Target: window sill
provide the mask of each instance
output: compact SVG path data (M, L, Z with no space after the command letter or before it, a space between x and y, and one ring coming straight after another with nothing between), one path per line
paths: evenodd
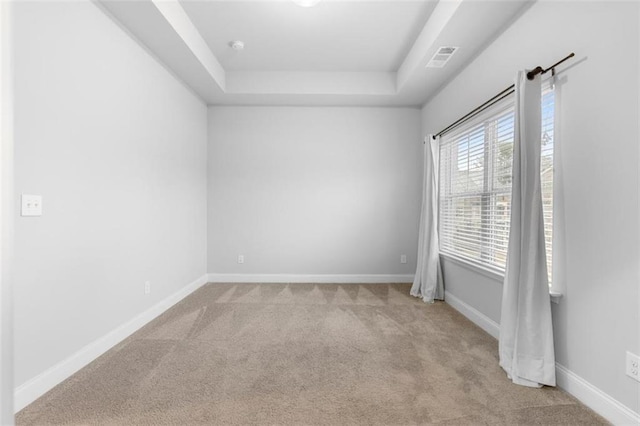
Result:
M453 256L446 254L441 253L440 257L445 259L472 272L477 273L501 283L504 281L504 275L498 271L492 270L469 262Z
M549 291L551 302L556 303L554 304L559 304L561 299L563 298L563 293L562 293L552 290Z
M448 261L464 268L472 272L477 273L486 277L494 280L502 284L504 280L504 274L471 263L449 255L440 253L440 257ZM549 292L550 298L552 303L558 304L563 297L563 293L550 289Z

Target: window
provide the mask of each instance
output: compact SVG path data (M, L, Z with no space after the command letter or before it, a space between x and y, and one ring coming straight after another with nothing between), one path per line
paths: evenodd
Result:
M460 129L442 137L440 151L440 217L439 232L441 253L500 273L505 271L509 232L514 124L514 107L512 98L507 102L503 102ZM542 130L541 179L549 284L552 276L553 188L553 161L555 98L552 88L544 88L542 96Z

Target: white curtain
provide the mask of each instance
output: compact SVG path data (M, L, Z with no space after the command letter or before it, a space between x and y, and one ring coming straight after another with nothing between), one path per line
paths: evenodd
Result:
M422 199L421 215L419 227L419 239L417 263L417 268L410 294L416 297L422 298L424 302L432 302L436 299L444 300L444 292L439 254L438 225L438 189L439 161L439 148L440 138L430 136L425 139L424 148L424 169Z
M506 270L503 289L499 347L500 365L514 383L530 387L555 386L555 363L552 322L546 263L540 170L541 144L541 80L539 75L533 80L528 80L526 70L517 73L515 88L515 123L511 204L511 218Z

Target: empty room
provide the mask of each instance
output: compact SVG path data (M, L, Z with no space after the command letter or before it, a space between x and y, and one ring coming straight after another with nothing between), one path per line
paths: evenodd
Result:
M0 425L640 425L640 1L568 0L54 0L0 2L0 239Z

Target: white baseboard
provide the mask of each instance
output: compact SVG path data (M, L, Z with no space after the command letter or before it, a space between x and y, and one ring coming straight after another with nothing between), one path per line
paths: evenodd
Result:
M414 274L408 275L359 274L334 275L326 274L318 274L314 275L310 274L217 274L213 273L208 275L208 282L215 283L412 283L414 278Z
M556 375L557 385L610 422L616 425L640 425L640 415L613 398L601 390L560 364L556 362ZM445 301L451 306L496 339L499 337L499 324L450 293L445 291Z
M448 292L445 292L445 302L451 306L496 339L499 339L499 324L494 321L479 311Z
M207 283L207 274L203 276L158 303L112 331L91 343L69 357L18 387L15 391L14 409L16 413L34 401L48 391L81 369L167 310L181 300L202 286Z
M560 364L556 363L556 377L557 385L589 407L614 425L640 425L640 415L624 405Z

